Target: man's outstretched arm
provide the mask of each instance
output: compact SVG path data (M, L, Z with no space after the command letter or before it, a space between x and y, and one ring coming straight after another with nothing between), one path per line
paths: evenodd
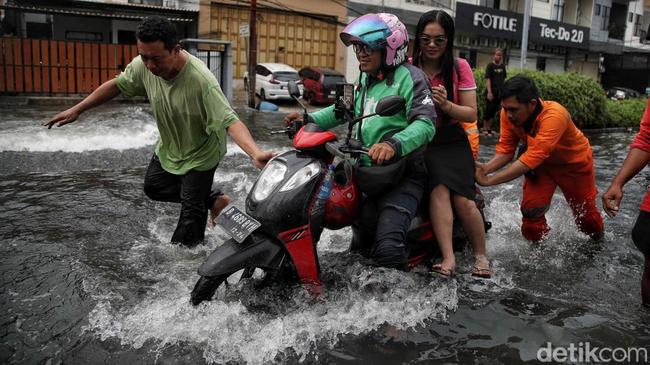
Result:
M88 96L74 106L56 115L42 125L47 126L49 130L53 126L60 127L76 120L80 114L87 110L102 104L112 99L121 93L114 79L111 79L101 85Z

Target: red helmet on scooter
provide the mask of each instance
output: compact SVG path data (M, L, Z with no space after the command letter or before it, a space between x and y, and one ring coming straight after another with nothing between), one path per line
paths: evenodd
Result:
M336 230L350 225L358 218L360 210L360 203L361 193L354 178L353 169L347 162L339 164L335 170L331 194L326 204L325 212L324 225L326 228Z

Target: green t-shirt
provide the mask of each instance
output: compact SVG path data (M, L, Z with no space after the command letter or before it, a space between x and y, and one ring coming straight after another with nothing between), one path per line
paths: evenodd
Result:
M121 92L128 96L147 96L150 102L160 135L160 139L155 152L165 170L173 174L182 175L191 170L205 171L217 166L226 152L226 128L238 120L236 113L232 110L215 77L202 61L188 53L188 60L174 80L169 81L150 73L138 55L116 79L116 83Z

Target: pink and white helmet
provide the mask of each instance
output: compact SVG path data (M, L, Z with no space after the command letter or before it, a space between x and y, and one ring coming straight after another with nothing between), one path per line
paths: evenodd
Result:
M407 52L409 40L408 32L405 25L394 14L386 13L378 13L374 14L367 14L357 18L348 24L340 34L340 38L347 47L353 43L358 42L365 44L372 49L386 49L386 56L384 62L386 66L392 67L396 67L407 60Z

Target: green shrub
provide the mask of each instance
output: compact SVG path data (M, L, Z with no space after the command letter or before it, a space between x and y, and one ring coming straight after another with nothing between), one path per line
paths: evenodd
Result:
M606 100L606 104L607 114L609 118L608 126L613 127L638 127L644 111L647 101L644 97L638 99L616 100Z
M612 119L607 113L605 92L599 84L591 78L575 73L565 73L559 74L537 71L514 69L508 69L508 76L523 75L532 78L539 89L542 99L557 101L567 108L571 115L574 122L581 128L598 128L613 125ZM477 84L477 93L479 113L479 120L482 120L482 113L485 107L485 90L484 69L478 69L473 71Z

